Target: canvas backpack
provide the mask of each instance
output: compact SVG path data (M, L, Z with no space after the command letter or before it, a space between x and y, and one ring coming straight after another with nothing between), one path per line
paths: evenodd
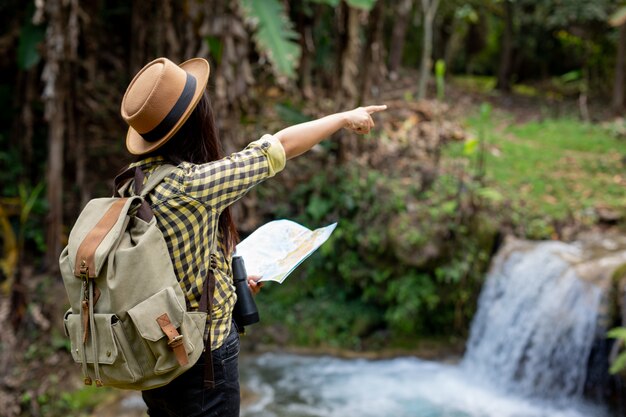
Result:
M204 348L204 334L208 310L187 311L185 296L176 277L166 243L149 206L144 197L176 168L170 165L162 165L154 171L143 186L144 176L140 168L134 169L134 194L127 198L117 197L92 199L83 209L70 233L69 240L60 257L61 273L71 306L64 316L64 326L71 343L71 353L74 361L81 364L85 383L129 389L143 390L163 386L188 369L197 361Z

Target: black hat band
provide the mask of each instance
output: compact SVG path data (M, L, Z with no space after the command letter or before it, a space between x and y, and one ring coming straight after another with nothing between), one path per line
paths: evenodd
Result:
M183 114L184 114L193 98L196 87L196 78L187 72L187 79L183 90L179 98L170 111L160 123L153 129L145 133L141 133L141 135L147 142L155 142L161 139L167 135L180 119Z

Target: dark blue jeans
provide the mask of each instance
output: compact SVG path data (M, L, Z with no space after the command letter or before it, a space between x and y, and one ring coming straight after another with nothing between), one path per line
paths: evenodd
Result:
M142 396L148 408L149 417L239 417L240 403L240 395L238 365L238 359L240 346L238 333L233 322L230 333L221 347L212 352L214 368L215 388L206 390L203 385L204 370L204 353L194 366L167 385L159 388L143 391Z

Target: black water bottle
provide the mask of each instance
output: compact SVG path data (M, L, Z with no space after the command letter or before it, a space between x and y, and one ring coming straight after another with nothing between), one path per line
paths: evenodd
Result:
M234 307L233 316L236 324L240 331L244 331L244 326L250 325L256 323L260 320L258 311L252 293L249 288L247 281L247 274L243 258L240 256L235 255L232 259L232 265L234 284L237 296L237 300Z

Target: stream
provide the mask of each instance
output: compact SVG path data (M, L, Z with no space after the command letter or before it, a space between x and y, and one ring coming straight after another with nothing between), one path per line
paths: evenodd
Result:
M602 391L608 379L608 359L600 354L607 330L601 322L613 271L626 263L626 249L605 240L598 247L607 247L599 251L583 244L552 241L538 242L510 240L495 256L482 291L464 357L456 364L446 364L407 357L385 360L344 359L271 353L243 359L240 367L242 382L253 398L242 410L242 416L285 417L381 417L618 417L603 405L588 402L590 392Z
M375 361L275 354L265 354L259 357L243 359L241 364L242 384L256 394L256 401L242 409L242 417L260 416L265 417L379 417L383 416L404 417L611 417L609 413L601 407L579 401L557 402L524 398L506 390L502 390L467 372L461 366L425 361L414 358L402 358Z

